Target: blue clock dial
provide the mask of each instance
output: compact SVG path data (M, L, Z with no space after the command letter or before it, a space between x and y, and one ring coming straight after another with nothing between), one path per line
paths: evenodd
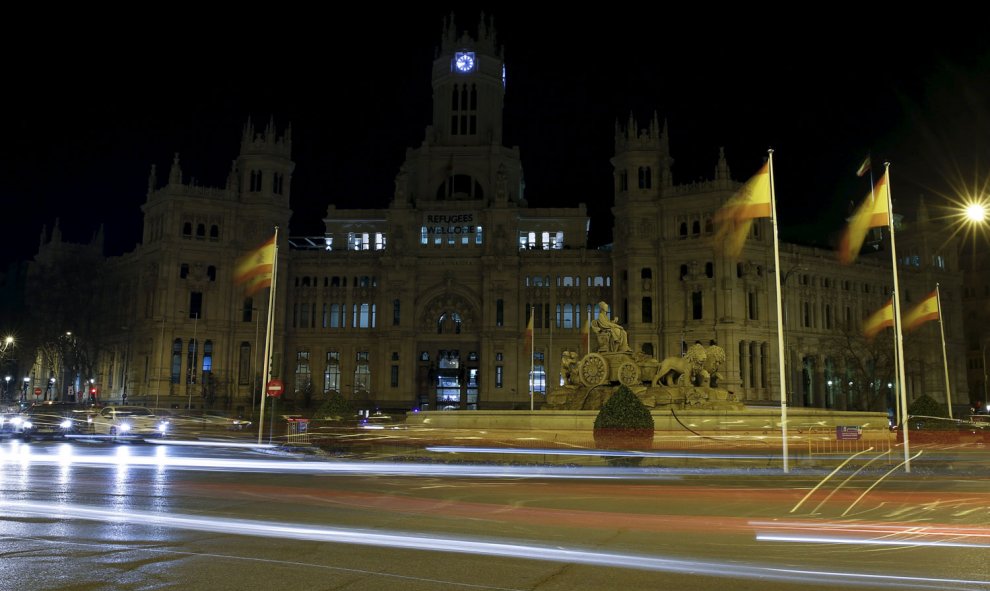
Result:
M475 67L475 56L474 52L456 52L454 60L454 65L457 71L464 73L473 71Z

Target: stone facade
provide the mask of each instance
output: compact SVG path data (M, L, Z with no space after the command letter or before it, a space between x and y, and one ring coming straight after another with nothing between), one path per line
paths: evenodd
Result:
M562 351L587 352L584 329L603 300L627 331L632 350L659 359L681 354L690 343L716 341L727 353L721 386L745 404L777 404L779 399L772 225L758 219L739 261L712 254L713 214L742 184L731 177L725 153L719 155L712 180L676 185L667 126L654 115L642 129L634 118L615 126L615 194L588 197L614 200L614 243L605 248L587 247L588 214L584 204L562 208L528 207L520 149L502 145L504 62L492 28L483 23L474 37L447 27L432 67L433 118L419 147L408 149L398 168L391 204L381 209L326 209L324 237L287 237L293 164L291 129L278 130L273 120L261 131L248 121L224 188L201 187L184 177L177 154L165 180L152 167L145 204L143 240L133 252L106 260L101 271L105 288L92 295L103 354L94 371L104 399L124 393L149 403L248 406L257 398L267 290L250 299L232 285L233 262L281 227L272 369L294 399L336 389L362 406L389 409L528 409L531 358L523 338L529 312L534 313L536 408L559 377ZM857 333L859 322L885 302L892 288L888 254L868 254L851 267L840 267L831 251L784 244L781 255L789 401L794 406L864 409L865 391L855 372L859 361L841 353L843 333ZM943 230L922 217L897 237L906 264L900 278L908 301L916 301L940 283L948 310L946 328L955 403L968 404L961 308L962 274L951 246L927 236ZM909 396L944 391L937 323L932 323L906 341ZM43 240L39 260L55 246ZM39 361L34 379L48 375Z

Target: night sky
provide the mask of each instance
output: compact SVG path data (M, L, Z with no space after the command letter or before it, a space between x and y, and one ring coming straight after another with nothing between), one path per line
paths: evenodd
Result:
M592 246L611 241L613 124L626 121L631 110L643 126L655 111L668 121L676 184L713 177L720 146L724 146L733 178L743 181L757 170L768 149L773 147L782 238L827 246L841 228L851 200L863 199L870 187L854 171L868 152L876 165L889 158L896 211L911 208L921 193L934 209L964 187L983 186L990 173L990 46L984 33L927 13L908 26L884 24L880 15L796 15L726 14L702 6L708 12L636 13L538 16L519 9L490 9L508 63L504 143L520 146L530 206L590 206ZM407 147L419 147L431 117L430 71L446 10L386 9L369 5L366 14L335 19L300 13L246 16L179 14L136 17L129 27L57 25L45 34L61 48L56 55L3 42L9 56L4 97L8 117L2 148L0 200L6 207L3 265L35 255L42 226L60 218L64 240L86 242L103 222L110 256L131 251L139 239L149 166L157 164L159 181L166 179L173 153L179 152L185 181L194 176L200 185L222 186L238 148L242 128L249 115L261 129L273 115L278 127L293 126L292 235L320 235L327 205L386 207ZM456 12L457 29L475 31L479 13Z

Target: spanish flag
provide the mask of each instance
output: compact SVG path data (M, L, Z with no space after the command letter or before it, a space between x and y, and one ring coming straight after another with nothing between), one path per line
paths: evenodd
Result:
M857 177L861 177L865 175L871 168L871 158L869 154L868 154L857 170L856 175Z
M870 228L889 226L889 190L886 171L875 187L873 193L866 198L851 218L842 238L837 256L842 264L851 264L857 257Z
M904 330L911 331L928 321L939 320L939 312L938 289L932 292L922 301L905 315L903 322Z
M715 217L716 231L715 240L725 254L732 258L738 258L755 218L772 217L771 202L771 187L768 161L751 179L716 212Z
M891 299L881 308L875 312L863 322L862 332L865 337L870 340L883 329L888 327L892 327L894 323L893 314L893 300Z
M234 281L236 285L242 285L248 296L262 289L271 285L275 255L275 239L274 235L269 240L253 251L239 258L236 263L234 273Z

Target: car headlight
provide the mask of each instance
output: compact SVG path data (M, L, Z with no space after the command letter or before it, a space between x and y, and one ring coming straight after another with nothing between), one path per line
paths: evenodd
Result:
M22 425L23 423L23 418L21 417L15 417L11 419L11 423L16 426L17 425Z
M21 424L22 428L27 429L33 428L33 424L28 420L23 420Z
M60 423L60 427L65 430L66 430L70 429L72 425L72 421L67 419L65 419Z
M131 427L129 423L123 423L118 426L119 431L129 431Z
M162 422L160 423L159 423L157 428L159 432L163 433L167 431L169 427L169 426L168 422Z

